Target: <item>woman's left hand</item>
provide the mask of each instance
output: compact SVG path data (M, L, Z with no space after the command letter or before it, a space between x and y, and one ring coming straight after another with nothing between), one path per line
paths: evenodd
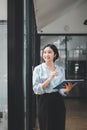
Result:
M68 83L66 84L65 85L64 92L67 93L71 91L71 89L78 83Z

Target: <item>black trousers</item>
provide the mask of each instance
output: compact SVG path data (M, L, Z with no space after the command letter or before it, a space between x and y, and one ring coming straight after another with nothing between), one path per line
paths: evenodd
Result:
M52 92L54 93L39 95L38 98L38 115L40 130L65 130L65 115L66 113L64 101L62 96L57 92Z

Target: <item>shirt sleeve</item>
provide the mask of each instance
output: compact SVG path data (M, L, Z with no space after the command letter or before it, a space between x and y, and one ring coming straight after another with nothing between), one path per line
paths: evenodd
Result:
M61 67L60 70L61 68L62 78L62 83L65 79L65 72L64 68ZM58 90L59 92L62 96L66 96L68 95L64 93L64 89L62 88L61 88Z
M63 96L67 96L68 94L69 93L64 93L64 89L62 88L63 89L59 89L59 93Z
M42 84L40 79L39 74L40 71L38 67L36 67L35 69L34 67L33 74L33 90L35 94L43 94L44 92L43 87L42 89Z

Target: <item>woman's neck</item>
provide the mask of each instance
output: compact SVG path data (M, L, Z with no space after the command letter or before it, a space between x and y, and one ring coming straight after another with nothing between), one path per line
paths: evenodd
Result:
M54 62L49 62L45 64L48 66L47 67L50 71L54 71L55 70L55 66Z

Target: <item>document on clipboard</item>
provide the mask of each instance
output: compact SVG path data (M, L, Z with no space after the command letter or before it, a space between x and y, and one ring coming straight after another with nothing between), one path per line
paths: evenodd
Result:
M54 88L55 89L57 89L64 88L67 83L73 83L71 84L77 83L79 85L81 83L83 83L84 79L69 79L65 80Z

